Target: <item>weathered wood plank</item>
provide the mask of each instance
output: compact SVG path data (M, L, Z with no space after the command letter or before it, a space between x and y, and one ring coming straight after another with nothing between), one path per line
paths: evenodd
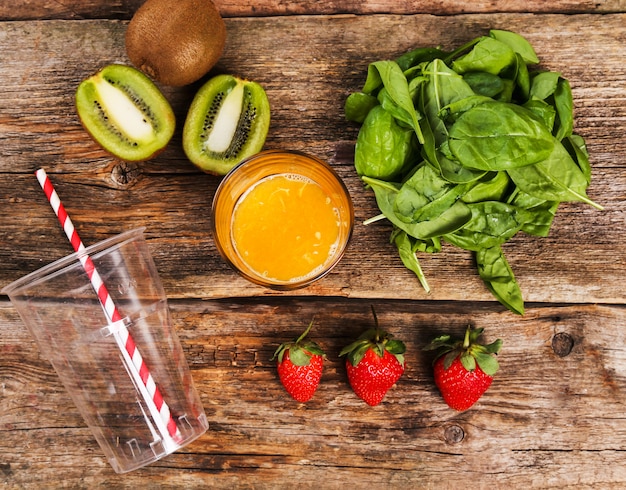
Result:
M306 2L295 0L277 2L266 0L251 2L247 0L226 1L222 0L214 0L223 17L235 17L301 15L322 15L352 13L359 14L420 14L453 15L464 13L492 13L515 12L552 13L601 13L624 12L626 8L624 0L585 1L563 0L547 2L543 0L531 0L524 2L513 0L460 2L453 0L407 0L391 2L383 0L345 1L329 0ZM17 3L6 0L0 3L0 20L71 19L84 19L111 18L130 19L144 0L110 0L102 1L88 0L80 2L55 2L31 0Z
M269 298L234 301L172 301L173 318L209 418L210 431L195 443L151 466L123 476L113 474L53 372L8 304L0 303L0 328L3 333L0 361L0 431L2 442L0 481L9 488L30 487L62 474L65 487L102 486L133 487L157 480L162 487L280 488L292 483L309 488L317 487L322 477L325 487L338 488L365 478L374 486L395 488L408 484L428 488L454 488L470 478L477 488L505 485L528 488L598 487L609 488L626 484L626 470L623 464L626 430L623 414L626 385L626 310L622 307L591 306L533 307L524 318L512 318L496 308L458 302L441 305L435 302ZM430 354L421 350L433 336L448 330L461 333L468 322L486 328L486 340L504 339L499 361L502 367L489 391L472 410L459 414L447 408L439 397L430 373ZM375 306L381 325L407 343L407 372L379 407L368 407L351 392L338 351L371 323L370 304ZM326 350L328 356L320 389L308 404L299 404L289 399L278 380L270 357L279 343L298 334L314 316L313 336ZM552 346L557 333L574 341L570 354L558 356Z
M607 208L603 213L578 203L561 206L551 236L543 240L519 235L505 249L529 302L573 302L624 303L621 281L626 271L626 251L622 245L622 231L626 218L626 119L623 29L626 15L531 15L501 14L436 17L427 15L393 16L290 17L266 19L228 19L229 38L225 54L215 71L227 71L258 80L266 87L272 104L272 125L266 147L307 150L329 160L346 182L355 201L357 225L349 251L334 273L313 287L290 294L427 299L417 280L402 266L393 247L388 244L389 227L382 222L365 228L361 222L377 213L372 194L364 191L352 167L352 150L358 128L343 119L343 104L348 93L361 88L369 61L393 57L417 45L454 47L492 28L515 28L534 44L545 68L561 71L573 85L577 129L587 140L595 173L589 195ZM164 88L177 113L179 129L168 149L153 161L139 164L127 182L113 180L120 163L100 150L80 127L73 105L73 92L82 78L111 62L127 62L123 44L125 21L49 21L0 23L0 47L4 64L0 76L0 221L4 229L0 239L0 284L5 284L70 251L31 173L40 166L47 168L87 244L132 227L146 225L150 242L169 295L176 298L245 296L274 294L239 279L219 258L210 233L210 203L219 179L199 173L184 157L179 137L186 110L197 85L180 89ZM429 299L491 301L491 297L477 277L470 254L447 246L441 254L421 257L432 291Z
M5 297L0 302L0 485L4 488L243 488L344 488L365 481L376 488L458 488L470 481L478 488L623 488L626 484L625 465L626 314L622 284L626 266L622 232L626 218L626 89L624 33L626 5L623 0L498 2L412 1L216 2L227 19L229 37L226 51L215 72L230 72L260 81L271 96L273 121L267 147L307 150L329 160L346 182L355 201L357 224L350 250L334 273L314 286L294 293L270 293L240 280L219 258L211 237L209 207L219 179L199 173L184 159L179 138L182 121L197 85L179 89L163 88L176 112L180 126L169 149L153 161L129 167L104 154L78 125L72 95L79 81L108 62L127 62L123 40L126 23L142 0L86 0L82 2L0 2L0 20L59 19L39 22L0 22L0 286L69 252L69 247L31 172L41 165L48 170L87 244L136 226L147 226L147 236L170 299L173 318L212 426L200 440L154 465L123 476L115 475L58 380ZM529 302L526 315L518 318L494 303L476 275L470 254L447 247L441 254L421 259L434 292L427 297L388 244L388 228L383 222L365 228L360 222L377 212L372 194L364 192L352 168L352 150L358 129L343 120L343 102L349 93L361 87L369 61L393 57L417 45L454 47L491 28L516 29L534 44L545 68L561 71L573 85L577 131L587 139L595 173L589 195L607 208L603 213L578 204L563 205L549 239L518 236L505 249ZM501 369L491 389L473 410L458 415L444 405L431 379L429 354L421 349L432 336L450 329L460 334L469 322L486 328L488 339L502 338ZM407 343L407 372L379 407L369 408L350 391L339 350L372 322L370 304L375 305L381 324ZM314 336L328 352L322 384L311 403L294 403L279 384L271 358L277 344L300 333L315 316ZM573 342L571 351L557 349L559 337Z

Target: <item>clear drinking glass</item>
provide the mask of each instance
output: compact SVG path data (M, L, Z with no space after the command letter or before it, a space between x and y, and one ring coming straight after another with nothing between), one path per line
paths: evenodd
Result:
M219 252L229 265L241 275L255 284L278 290L288 290L305 287L327 275L337 264L345 253L352 234L354 223L353 205L348 191L341 179L330 165L316 157L297 151L287 151L269 150L257 154L243 161L224 177L215 194L212 207L212 222L214 238ZM291 277L272 277L252 267L245 254L239 250L235 239L237 222L234 217L241 203L257 185L279 176L287 176L291 179L316 184L332 207L336 217L336 240L324 262L309 272ZM288 256L292 242L286 243L273 247L279 261L282 255ZM313 225L318 218L310 209L302 209L302 221L310 221ZM276 236L280 237L289 223L278 222ZM290 195L285 192L285 205L289 204ZM258 219L253 213L251 220ZM260 216L261 209L257 208Z

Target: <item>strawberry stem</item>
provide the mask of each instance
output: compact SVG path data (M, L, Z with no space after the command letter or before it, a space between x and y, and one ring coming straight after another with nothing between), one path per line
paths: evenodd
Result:
M465 334L463 344L463 349L466 350L469 348L470 344L470 339L471 329L472 328L468 327L465 332Z
M307 328L297 339L295 343L298 344L307 336L311 329L314 321L314 319L312 319Z
M277 359L280 364L282 362L285 352L290 351L289 357L294 365L308 365L310 360L313 355L319 355L324 356L325 354L323 350L316 342L307 340L305 343L304 339L311 330L314 320L311 320L306 330L296 339L292 341L283 343L279 345L272 358L272 360Z
M375 342L378 343L380 339L379 326L377 315L375 309L373 305L371 305L371 310L374 318L375 326Z
M375 324L374 328L368 329L361 334L357 340L346 346L339 353L340 357L346 355L353 366L357 366L364 356L367 351L371 349L377 355L382 358L386 351L395 356L402 365L403 363L403 355L406 349L404 344L401 340L390 339L391 335L385 331L380 329L377 316L374 307L370 306L374 317Z

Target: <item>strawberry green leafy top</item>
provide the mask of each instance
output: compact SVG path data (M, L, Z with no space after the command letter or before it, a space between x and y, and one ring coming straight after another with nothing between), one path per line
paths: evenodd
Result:
M464 368L468 371L474 371L477 364L485 374L492 376L497 372L499 365L493 354L497 354L500 350L502 345L502 340L498 339L488 345L484 345L478 342L479 337L481 336L484 330L483 328L474 328L470 325L466 330L464 338L455 338L448 334L440 336L434 339L425 349L439 351L435 360L444 355L444 368L447 370L456 358L460 356L460 360Z

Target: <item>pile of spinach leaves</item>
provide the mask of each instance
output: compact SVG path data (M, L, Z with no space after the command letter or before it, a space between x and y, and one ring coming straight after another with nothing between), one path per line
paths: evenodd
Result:
M586 191L591 179L589 157L583 138L573 132L573 102L570 84L558 73L530 69L540 62L531 44L518 33L492 29L487 36L482 36L449 53L435 48L418 48L394 60L377 61L369 65L366 81L361 91L350 94L345 103L346 119L361 124L355 147L355 168L364 183L374 191L381 214L365 223L386 217L393 225L391 241L397 248L403 264L416 274L426 291L429 287L416 252L439 252L444 241L474 253L479 275L495 297L510 310L520 315L524 313L523 297L513 272L503 253L502 245L520 231L540 237L547 236L560 201L580 201L602 209L587 197Z

